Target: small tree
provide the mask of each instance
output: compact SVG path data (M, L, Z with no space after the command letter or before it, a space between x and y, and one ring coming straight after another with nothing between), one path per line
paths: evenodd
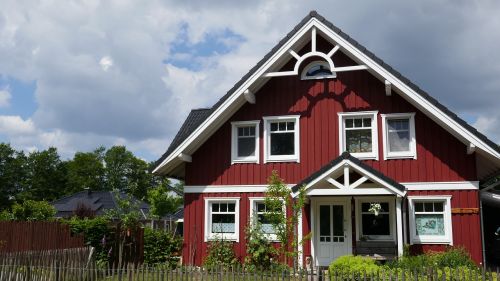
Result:
M26 200L22 204L16 203L12 206L11 212L6 211L2 212L1 219L4 220L29 221L43 221L50 220L54 219L56 213L56 209L52 205L45 201Z
M295 267L299 256L298 245L303 243L310 238L310 234L305 235L299 242L296 230L300 217L301 211L305 204L306 197L304 188L302 186L296 195L292 196L292 192L279 176L277 171L273 170L272 174L268 178L268 187L266 192L265 203L268 209L266 216L269 221L274 227L280 245L278 249L280 254L284 259L284 263L288 265L288 258L293 258Z

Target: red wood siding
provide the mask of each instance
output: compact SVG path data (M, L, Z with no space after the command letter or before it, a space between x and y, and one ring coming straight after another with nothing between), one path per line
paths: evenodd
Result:
M482 261L482 253L480 223L480 214L452 214L453 242L453 246L461 246L468 250L473 260L479 265ZM422 196L433 195L451 195L451 208L479 208L479 199L477 190L455 190L453 191L409 191L407 195L418 195ZM447 246L445 245L435 245L426 244L422 245L411 245L411 253L417 254L429 251L444 251Z
M297 183L340 155L339 146L338 112L378 110L379 161L369 160L364 162L399 182L426 181L453 181L476 180L475 155L466 155L466 146L398 95L386 96L384 83L375 78L366 71L340 72L335 80L316 80L302 81L298 76L273 78L261 89L256 94L256 104L245 104L192 155L192 162L186 165L186 185L226 185L249 184L266 184L266 178L270 175L272 170L277 170L282 178L289 183ZM300 163L271 163L263 164L263 116L300 114ZM415 121L417 145L417 159L383 160L382 127L380 113L416 112ZM260 164L231 164L231 121L260 120ZM333 59L337 66L356 64L340 52L336 52Z

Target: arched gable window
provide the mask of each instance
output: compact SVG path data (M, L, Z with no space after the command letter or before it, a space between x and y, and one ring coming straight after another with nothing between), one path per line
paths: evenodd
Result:
M313 61L306 66L303 71L301 77L302 80L320 79L329 78L336 78L336 73L331 71L328 63L324 61Z

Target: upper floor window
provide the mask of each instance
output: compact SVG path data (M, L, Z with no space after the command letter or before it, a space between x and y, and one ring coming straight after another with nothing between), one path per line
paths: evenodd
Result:
M384 155L384 159L405 158L416 158L416 146L414 113L398 113L396 114L382 114L383 137Z
M377 111L373 112L353 112L339 113L339 126L340 130L339 135L340 153L347 151L351 153L352 155L361 159L378 159L378 148L377 125Z
M264 117L264 152L265 162L279 162L292 161L299 162L299 151L300 147L299 140L299 118L298 114L293 116Z
M301 77L304 80L316 79L331 78L336 78L336 73L331 71L330 67L328 63L324 61L313 61L306 66L303 71Z
M408 196L409 203L410 231L411 244L430 243L441 243L452 244L452 238L451 211L450 202L451 196Z
M240 122L232 122L232 145L231 147L232 163L259 163L259 121L242 121Z

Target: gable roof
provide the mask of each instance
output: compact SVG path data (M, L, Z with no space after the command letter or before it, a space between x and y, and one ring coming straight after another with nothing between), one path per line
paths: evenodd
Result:
M386 186L389 186L395 189L394 191L400 195L403 195L406 191L405 186L388 177L379 171L367 165L360 160L353 156L349 152L345 152L341 154L341 155L324 166L299 183L292 187L292 192L296 194L301 186L306 186L306 189L312 183L317 181L322 180L327 176L332 173L339 164L344 164L352 166L355 166L365 174L371 174L372 177ZM339 167L342 169L344 167Z
M176 149L190 141L189 138L195 139L204 131L203 125L208 125L221 114L220 110L227 102L231 102L235 103L236 99L235 95L241 96L246 89L241 88L260 71L269 67L270 61L276 61L276 55L282 51L284 47L294 40L298 40L297 35L299 31L303 32L304 27L314 19L313 26L321 27L320 24L322 24L354 49L374 66L378 66L376 71L385 71L390 77L382 77L399 88L400 92L407 94L407 99L410 94L415 94L417 98L421 98L416 103L424 101L428 104L421 104L420 109L429 115L433 115L439 120L446 119L439 124L449 131L453 131L460 135L469 142L468 146L476 147L482 141L481 147L485 150L485 154L493 158L500 163L500 146L492 141L435 99L385 62L341 30L315 11L312 11L303 19L274 47L217 102L209 109L203 109L203 113L197 112L191 112L166 152L155 162L155 166L152 172L159 173L161 168L166 164L167 160L172 160L179 155L172 155ZM346 46L341 46L342 50ZM202 122L193 122L194 120Z
M114 209L118 206L112 191L97 191L86 190L63 197L50 203L56 208L56 217L71 217L80 204L84 204L92 210L97 216L104 215L106 211ZM149 211L149 205L143 201L133 198L139 205L140 209L144 217ZM124 199L127 195L120 191L120 196Z

